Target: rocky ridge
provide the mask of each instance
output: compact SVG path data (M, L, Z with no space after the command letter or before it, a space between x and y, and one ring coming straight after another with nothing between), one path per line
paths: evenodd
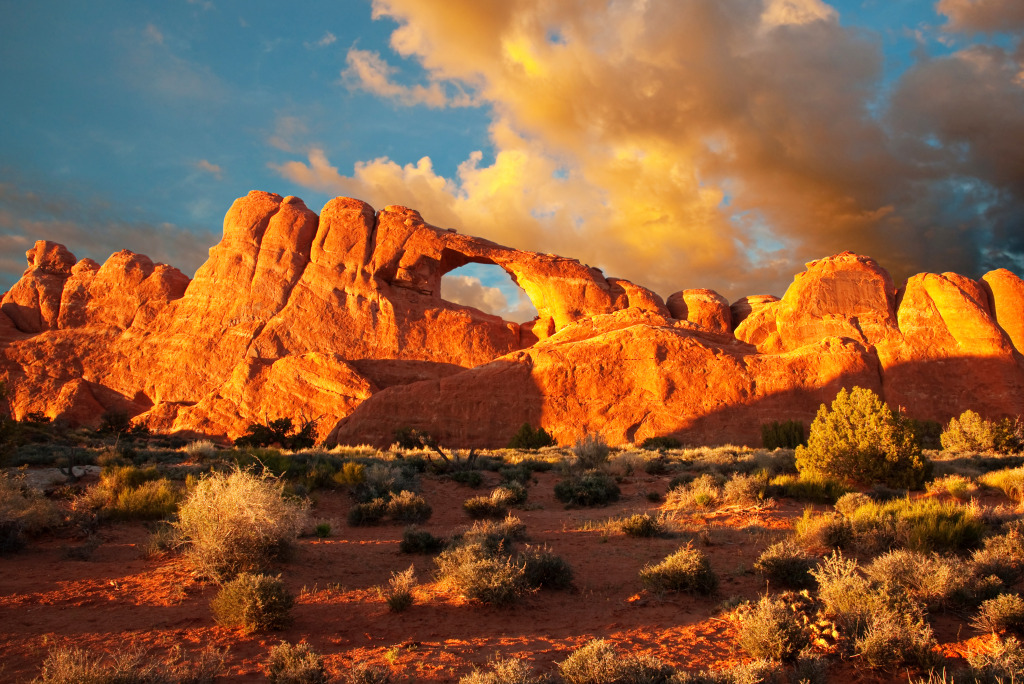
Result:
M956 274L919 274L897 289L887 272L869 257L845 253L808 263L781 299L761 294L731 304L713 290L683 290L663 300L656 293L565 257L517 250L426 224L416 210L391 205L378 212L362 201L336 197L317 216L298 198L255 191L235 202L225 217L223 238L191 281L178 270L124 250L102 264L76 258L62 245L40 240L26 254L28 268L0 302L0 378L8 384L10 409L16 418L35 411L76 424L94 424L106 410L124 411L156 430L222 438L237 437L249 423L282 417L319 420L320 436L330 442L386 444L399 426L423 428L450 446L503 446L523 422L544 427L563 443L595 430L615 444L672 434L689 443L759 443L761 422L792 419L807 421L842 387L868 386L911 417L944 421L969 407L991 418L1024 415L1024 280L1001 268L976 281ZM539 315L523 325L440 299L441 276L470 262L499 265L526 291Z

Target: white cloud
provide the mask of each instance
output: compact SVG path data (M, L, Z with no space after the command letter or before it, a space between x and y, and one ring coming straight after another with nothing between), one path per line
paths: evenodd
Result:
M524 293L520 293L517 301L513 304L509 303L504 293L498 288L483 285L479 278L461 275L447 275L442 279L441 296L445 300L471 307L499 316L506 320L521 323L531 320L537 316L536 310Z
M322 37L316 41L304 43L304 46L308 49L324 48L333 44L337 41L336 35L329 31L326 31Z
M449 97L440 83L435 81L426 86L422 85L405 86L394 82L392 78L398 70L388 64L380 57L379 53L351 48L346 56L347 67L341 74L343 81L351 87L362 89L379 96L395 100L407 106L422 105L433 108L475 106L474 100L463 92L459 92L455 97Z
M222 168L218 165L212 163L205 159L203 159L196 162L195 167L201 171L205 172L213 176L218 180L222 179L223 172Z

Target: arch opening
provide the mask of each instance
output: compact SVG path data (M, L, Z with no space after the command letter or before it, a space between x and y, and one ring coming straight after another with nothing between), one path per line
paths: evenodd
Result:
M525 291L517 285L510 275L498 265L491 263L468 263L443 274L441 281L441 298L453 303L472 307L489 314L498 316L505 320L521 324L532 320L538 316L537 311Z

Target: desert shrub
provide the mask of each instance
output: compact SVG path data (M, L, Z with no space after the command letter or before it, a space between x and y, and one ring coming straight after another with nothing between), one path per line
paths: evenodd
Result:
M663 451L682 448L682 444L680 440L674 437L668 436L658 436L645 439L640 446L641 449L652 451Z
M404 553L431 554L439 552L444 546L445 540L434 536L429 532L425 530L418 530L414 525L406 528L403 532L403 536L399 546L400 552Z
M813 585L813 579L810 573L815 564L814 559L798 545L792 541L787 540L772 545L762 552L754 564L753 569L769 580L790 588L800 589L809 587Z
M355 486L354 493L356 500L360 502L367 502L378 498L389 499L394 495L404 490L412 491L416 490L415 482L405 470L398 466L388 463L375 463L363 469L363 481Z
M1024 600L1020 595L1004 593L981 603L977 614L970 624L980 631L991 632L1000 632L1008 630L1018 632L1024 631Z
M201 574L219 580L241 572L259 570L277 556L305 527L307 514L304 505L283 496L283 483L265 474L261 475L237 469L226 474L212 473L198 482L181 505L176 528L180 538L188 543L188 557Z
M941 661L942 655L936 651L937 643L931 629L920 615L891 608L875 611L864 633L855 639L854 646L857 653L868 666L879 668L892 667L907 662L925 668L936 665Z
M941 435L943 431L943 425L939 422L928 420L920 420L909 418L905 420L912 431L916 440L923 449L934 450L938 451L942 449L941 442Z
M992 536L983 540L983 546L972 554L972 562L975 574L981 577L994 575L1007 585L1014 583L1024 575L1024 525L1018 524L1010 527L1004 534Z
M211 603L211 608L219 625L240 627L248 633L283 628L289 624L293 599L285 587L279 576L272 576L263 574L241 573L234 579L223 584Z
M736 473L725 482L723 489L723 497L727 503L736 504L754 504L764 499L768 484L768 477L765 473L751 474Z
M217 447L212 441L206 440L198 440L189 443L181 449L187 455L197 459L209 459L216 455L217 451Z
M543 684L547 681L546 677L533 675L533 668L523 661L514 659L496 660L488 664L489 671L476 670L460 679L458 684Z
M716 479L711 474L704 474L693 480L688 484L681 484L672 488L666 496L666 503L671 507L676 507L684 509L697 509L708 510L716 507L722 497L722 492Z
M968 495L974 493L977 489L977 485L969 478L959 474L949 474L936 479L928 483L926 488L929 494L935 495L944 493L957 499L962 500L966 499Z
M501 495L495 496L494 492L487 496L480 496L472 497L463 502L463 510L473 519L494 518L502 518L508 514L508 504L506 498Z
M868 503L857 508L849 517L856 539L868 541L868 546L899 546L921 551L967 551L979 545L985 528L984 523L976 509L956 502L927 499L912 500L905 498L881 503Z
M393 572L388 585L379 588L379 593L385 601L391 612L402 612L410 607L414 601L414 597L412 591L416 585L414 565L410 565L405 571Z
M903 592L913 599L934 608L941 608L951 604L963 604L973 600L977 590L976 582L968 563L956 557L946 557L935 554L927 554L907 549L899 549L884 554L875 558L865 569L867 577L889 594Z
M448 474L449 478L456 482L467 485L474 488L479 487L483 481L483 477L479 470L460 470L458 471L454 471Z
M59 525L63 517L58 506L38 492L25 485L23 476L14 476L0 471L0 554L14 551L22 547L25 535L32 536Z
M360 526L373 525L379 523L387 513L388 507L387 501L383 498L378 498L362 503L355 503L349 510L347 517L347 521L350 526Z
M353 663L346 672L342 673L341 680L344 684L391 684L392 678L390 670L384 667L374 665L365 663Z
M620 494L620 490L614 479L603 473L595 471L573 476L556 484L554 491L556 498L563 503L581 506L594 506L603 505L618 500Z
M794 449L805 444L805 435L804 424L800 421L789 420L783 422L775 421L761 425L762 444L765 449L772 450L780 448L787 449Z
M663 523L655 516L648 513L637 513L624 518L616 523L620 530L628 536L637 537L656 537L663 536L667 533L667 529Z
M1002 491L1007 497L1014 501L1020 502L1024 501L1024 467L1000 470L987 473L979 477L979 481L985 486Z
M986 420L972 410L966 410L958 417L952 418L943 431L940 440L943 449L948 451L965 452L979 452L995 450L997 433L995 424L991 421Z
M525 539L525 526L519 518L509 514L501 521L487 520L477 521L461 536L461 540L470 543L480 543L492 551L503 550L508 551L517 542Z
M839 497L835 502L834 507L835 511L848 518L861 506L872 503L874 500L869 496L860 492L849 492Z
M332 524L328 521L315 522L313 529L313 535L321 539L329 537L332 532Z
M1010 637L1003 640L996 640L991 643L989 650L969 655L967 659L971 684L1013 684L1018 681L1024 669L1024 648L1016 638Z
M542 426L534 430L529 423L524 423L508 443L507 448L514 449L538 449L555 445L555 440L546 431Z
M282 640L279 645L272 647L269 651L265 669L268 680L271 684L326 684L329 680L322 656L304 641L294 645Z
M572 586L573 578L573 572L570 565L561 557L555 554L547 547L528 547L518 557L519 563L523 566L525 579L529 587L551 589L566 589Z
M333 481L337 484L344 486L355 487L362 484L365 480L365 466L355 461L347 461L331 476Z
M607 462L610 452L610 448L601 435L597 433L588 433L576 441L571 450L574 456L574 465L583 470L589 470L597 468Z
M673 673L672 669L653 657L619 653L607 642L601 639L595 639L574 651L563 661L558 666L559 673L566 684L607 684L611 683L634 684L654 684L668 681Z
M820 587L817 596L827 611L846 634L861 634L870 622L871 614L878 602L872 590L870 582L858 572L857 562L852 559L844 558L840 552L835 552L824 559L820 566L810 571Z
M493 551L480 541L464 541L447 549L436 557L439 579L465 597L500 606L516 603L529 593L530 588L526 579L524 567L500 551Z
M707 555L700 550L688 545L681 548L657 564L645 566L640 573L640 579L645 588L657 592L686 592L696 594L712 594L717 590L718 580L710 565Z
M432 513L432 509L422 496L417 495L410 491L402 491L395 495L387 502L386 511L388 517L395 521L410 523L421 523L429 519Z
M197 654L188 653L176 646L167 657L160 660L149 658L144 650L134 648L108 655L94 655L85 650L72 648L59 648L50 650L42 666L41 676L38 681L44 684L212 684L223 668L225 652L214 649L207 649Z
M782 661L793 660L810 642L810 632L804 628L809 616L803 610L806 601L796 600L802 598L794 595L773 596L766 593L742 615L739 628L739 646L754 658Z
M1024 421L1019 417L1014 418L1005 418L996 424L995 449L1000 452L1007 453L1016 453L1024 450Z
M848 482L865 485L881 483L896 487L920 488L930 473L930 462L925 459L909 425L903 420L895 416L875 393L855 386L852 391L841 390L829 409L823 404L811 426L807 445L796 448L797 469L802 473L809 472L831 475Z
M839 480L814 472L803 472L797 475L789 474L777 476L771 479L768 491L772 496L781 496L801 501L814 503L833 504L841 497L851 490Z
M807 548L841 548L846 546L851 542L853 537L852 526L845 517L837 513L830 513L816 514L810 509L805 509L802 518L796 521L794 530L797 542Z
M121 520L154 520L168 517L176 511L181 497L181 491L165 478L145 482L135 487L127 487L114 494L102 508L101 513L103 517Z
M673 684L780 684L780 678L781 670L779 665L766 660L756 660L748 663L740 664L721 670L714 671L682 672L676 673L669 681ZM812 682L799 679L800 684L826 684L826 682Z

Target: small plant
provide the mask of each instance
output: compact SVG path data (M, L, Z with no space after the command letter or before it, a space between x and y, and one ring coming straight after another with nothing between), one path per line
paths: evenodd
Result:
M476 519L490 518L494 519L498 518L502 518L508 514L507 499L502 495L497 496L493 493L488 496L477 496L466 500L463 504L463 509L471 518Z
M417 495L410 491L401 491L389 500L386 507L386 513L392 520L410 523L423 523L432 516L432 509L422 496Z
M972 678L972 683L995 684L1015 684L1024 668L1024 648L1016 638L1010 636L1004 640L996 640L992 643L988 651L978 653L968 656L969 673Z
M541 427L534 430L529 423L524 423L508 443L507 448L512 449L526 449L533 450L555 445L555 440Z
M977 489L977 485L969 478L962 475L955 474L951 474L940 478L937 478L928 484L926 488L929 494L937 495L943 493L959 500L965 500L969 495L974 493Z
M782 449L793 449L806 444L804 424L799 421L788 420L783 422L775 421L761 425L762 444L764 448L769 450Z
M781 496L811 503L834 504L851 490L840 481L819 473L805 472L798 475L787 474L774 477L770 482L769 493L776 496Z
M181 449L185 454L199 460L209 459L216 455L217 451L217 447L212 441L206 440L198 440L188 444Z
M525 551L519 555L518 560L522 564L526 581L530 587L549 589L566 589L572 587L573 577L573 571L566 561L546 547L527 547Z
M671 489L666 497L666 503L673 508L710 510L717 506L722 497L722 491L713 475L705 474L696 478L688 484L681 484Z
M868 666L878 668L892 667L907 662L926 668L937 665L941 660L941 654L935 651L937 644L931 629L920 615L895 609L875 611L865 632L855 640L854 645L856 651Z
M799 596L790 594L777 596L764 594L758 602L748 609L741 619L739 630L739 643L742 649L754 658L787 661L793 660L810 643L811 635L807 627L810 621L806 611L809 601Z
M1019 523L1009 528L1004 534L990 537L983 540L983 547L973 553L972 562L976 576L985 577L992 575L996 576L1008 586L1024 576L1024 525Z
M460 544L445 550L435 560L438 567L439 578L465 597L500 606L513 604L522 599L530 590L526 579L524 567L499 550L492 550L479 541L464 541Z
M365 480L365 467L361 464L354 461L347 461L331 477L336 484L349 487L355 487L362 484Z
M248 426L246 434L234 440L235 447L253 447L257 448L275 446L285 449L298 450L311 448L315 443L317 420L305 420L298 430L293 429L293 421L289 418L279 418L274 420L268 420L263 423L253 423Z
M272 576L261 574L241 573L234 579L224 584L211 602L211 608L218 623L225 626L241 627L245 632L249 633L283 628L289 624L293 598L287 591L279 576Z
M1024 600L1019 594L1007 594L1003 593L982 603L975 618L971 622L972 626L980 631L997 633L1009 630L1020 633L1024 630Z
M350 526L360 526L373 525L378 523L383 519L387 512L387 501L383 498L377 498L366 502L354 504L347 514L347 521Z
M51 650L44 661L39 682L47 684L212 684L223 668L225 652L209 648L199 653L187 653L179 647L175 647L166 659L160 661L149 658L144 650L135 648L104 656L95 656L85 650L70 648L59 648Z
M1010 499L1017 502L1024 502L1024 467L1012 469L1006 469L990 472L983 475L979 478L980 482L987 487L1000 490Z
M389 584L385 587L381 587L378 591L385 600L391 612L402 612L409 608L414 602L413 590L416 585L414 565L401 572L393 572Z
M282 640L279 645L272 647L269 651L265 669L268 680L271 684L326 684L329 680L322 656L318 653L305 641L294 645Z
M403 532L403 536L399 546L400 552L410 554L433 554L438 552L443 548L445 543L444 539L438 538L434 536L429 532L425 530L419 530L414 525L406 528Z
M707 595L717 591L718 579L710 566L708 558L702 551L687 545L667 557L660 563L644 567L640 573L640 579L645 588L659 593L676 591Z
M898 549L876 557L865 569L867 576L888 595L904 594L933 608L942 608L952 604L964 604L971 601L979 588L968 564L959 558L928 554L906 549Z
M811 427L807 445L796 448L797 469L802 473L809 472L831 475L855 484L868 485L880 483L895 487L921 488L930 473L931 465L922 455L911 426L904 420L895 416L875 393L855 386L852 391L841 390L829 408L822 404Z
M474 488L479 487L483 481L483 477L480 471L476 470L459 470L449 473L449 477L454 481L468 486Z
M985 525L978 512L974 508L954 502L931 499L915 499L904 498L880 503L869 503L856 508L849 517L856 537L861 538L872 534L879 544L904 547L921 551L965 551L976 547L980 544Z
M610 448L601 435L597 433L587 433L573 444L572 450L575 460L574 466L583 470L590 470L595 469L607 462L610 452Z
M663 523L656 517L647 513L642 514L638 513L627 517L619 521L618 526L627 536L638 537L657 537L667 535L667 529Z
M563 503L581 506L599 506L618 500L621 491L613 478L603 473L596 471L574 476L556 483L554 492L557 499Z
M283 483L265 474L261 475L237 469L226 474L213 473L200 480L179 508L179 519L175 526L179 537L188 543L188 557L199 572L218 581L240 572L259 570L280 554L283 548L297 537L306 524L305 506L283 496Z
M388 669L377 666L364 663L354 663L347 672L342 675L342 682L345 684L391 684L392 680L391 674Z
M828 549L844 547L852 541L853 533L851 524L845 517L837 513L830 513L816 514L809 508L804 510L802 518L796 521L795 530L796 540L803 546L813 549Z
M475 669L471 674L461 677L458 684L545 684L548 679L533 674L533 669L524 661L517 659L508 659L504 660L495 660L489 664L489 672Z
M332 526L330 522L326 521L315 523L314 530L314 535L317 537L322 539L330 536L332 531Z
M728 504L747 505L755 504L764 499L768 484L767 474L750 474L736 473L723 485L723 497Z
M559 673L566 684L605 684L617 682L642 684L648 682L667 682L673 673L672 669L654 658L632 654L620 654L609 643L602 639L595 639L571 653L565 660L558 664Z
M62 522L62 515L54 503L26 485L23 476L14 476L0 471L0 555L18 550L24 545L24 538L57 526Z
M796 543L787 540L775 544L769 547L759 556L753 567L759 573L769 580L790 588L797 589L807 588L813 585L813 578L810 573L815 564L814 559Z

